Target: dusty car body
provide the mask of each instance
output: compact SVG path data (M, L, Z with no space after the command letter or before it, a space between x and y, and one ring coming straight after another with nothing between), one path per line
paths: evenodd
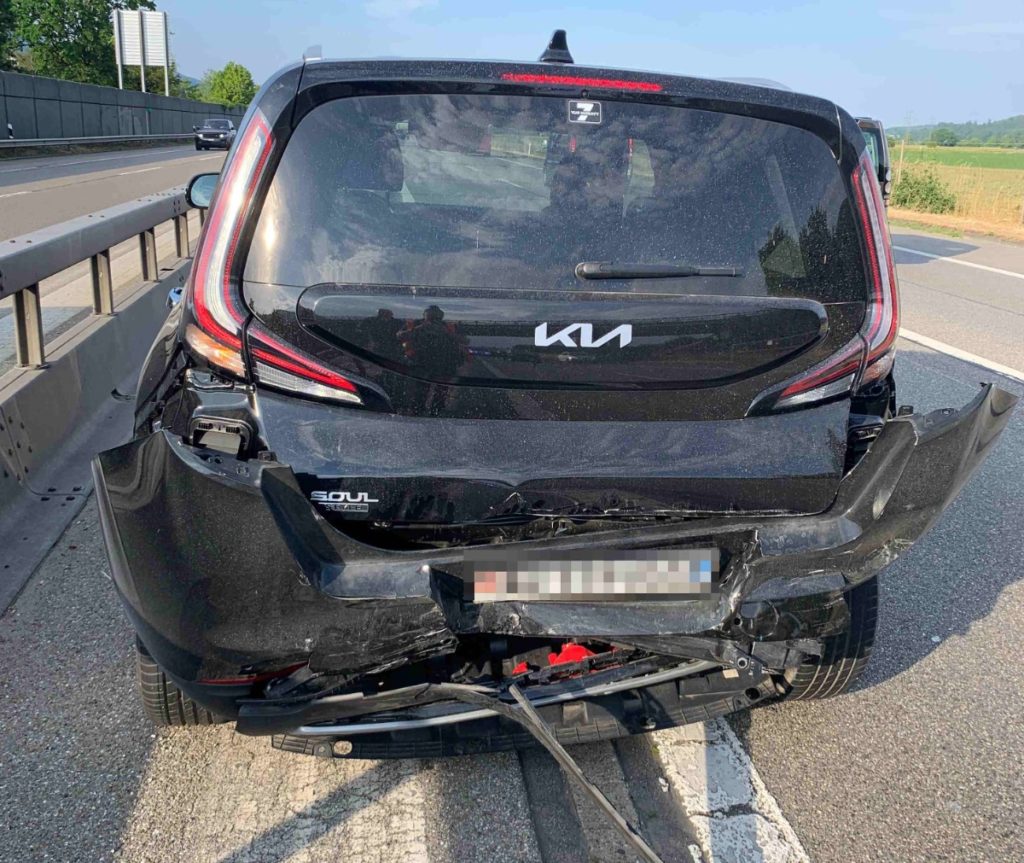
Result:
M514 747L531 737L502 713L516 685L563 742L599 739L700 720L784 697L818 697L847 689L870 652L875 576L925 532L979 465L1006 423L1016 398L988 385L965 407L921 416L897 407L893 363L899 301L877 180L856 121L827 100L734 83L541 63L323 61L285 69L266 84L243 122L210 210L185 297L163 327L140 377L134 439L93 462L101 518L113 575L148 669L189 713L161 704L155 717L179 724L229 719L241 733L270 735L285 750L365 757L441 755ZM536 139L568 130L567 168L531 151ZM579 174L611 163L624 179L627 198L606 211L608 175ZM726 187L694 153L721 158L742 188ZM693 220L682 228L671 220L686 209L672 192L694 190ZM667 219L668 237L691 237L685 258L658 245ZM518 186L502 208L490 200L505 186ZM843 653L851 630L861 633L855 652ZM827 687L811 682L827 663Z

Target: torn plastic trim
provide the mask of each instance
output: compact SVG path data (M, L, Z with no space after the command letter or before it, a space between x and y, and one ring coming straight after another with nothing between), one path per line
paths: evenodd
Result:
M445 712L423 717L395 720L367 720L350 723L303 725L290 733L301 736L340 736L412 730L471 721L498 715L499 711L490 707L479 707L475 709L445 705ZM593 698L646 687L699 674L719 667L715 662L693 661L671 669L598 686L583 686L575 690L552 695L542 694L529 698L535 708L587 698ZM426 684L423 691L442 698L451 697L448 689L453 684ZM498 692L481 687L475 687L484 697L497 701ZM239 721L244 725L245 717L244 711ZM528 697L534 693L527 689Z
M945 409L923 416L896 417L887 423L869 451L841 483L834 504L822 515L713 518L679 525L634 528L514 543L520 550L569 555L576 550L669 548L709 540L720 546L732 547L733 554L723 572L722 591L717 597L679 602L615 603L551 603L499 602L473 605L460 599L464 550L398 552L377 549L356 541L329 524L307 501L290 469L283 465L265 465L259 486L285 543L310 582L326 594L344 598L429 597L441 607L449 627L456 633L483 632L506 634L612 637L627 634L697 633L721 628L743 601L789 595L788 590L800 591L800 579L812 579L816 590L838 590L869 578L894 560L928 528L979 465L1006 424L1017 397L988 384L960 411Z

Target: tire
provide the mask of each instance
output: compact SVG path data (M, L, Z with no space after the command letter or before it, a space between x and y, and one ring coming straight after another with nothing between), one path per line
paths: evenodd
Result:
M849 591L850 625L846 632L824 639L824 650L821 657L812 662L803 664L786 675L790 690L784 700L812 700L823 699L848 692L860 677L868 663L874 642L878 618L878 577L874 577Z
M136 641L137 677L141 699L146 716L155 726L162 727L212 725L227 721L216 716L184 695L149 655L142 644Z
M201 148L199 143L197 142L195 142L195 147L196 151L199 151Z

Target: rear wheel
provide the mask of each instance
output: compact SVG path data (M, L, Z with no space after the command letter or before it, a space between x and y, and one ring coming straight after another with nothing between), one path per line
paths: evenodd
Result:
M806 663L787 673L787 682L791 688L786 700L800 700L823 699L849 691L862 673L869 660L874 641L878 616L878 585L876 576L849 591L850 626L845 633L824 639L824 655L810 663Z
M136 642L137 678L145 714L153 724L160 727L211 725L226 721L200 706L183 694L149 655L142 643Z

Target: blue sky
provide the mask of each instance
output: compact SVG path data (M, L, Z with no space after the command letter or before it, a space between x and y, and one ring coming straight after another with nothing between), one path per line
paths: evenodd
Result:
M493 2L454 0L158 0L158 8L169 12L173 53L183 73L197 76L232 59L249 67L259 82L313 44L322 44L325 57L401 56L536 59L554 28L565 27L576 62L716 77L768 77L782 82L794 89L831 98L855 115L877 116L888 124L997 119L1024 112L1024 2L1020 0L927 0L923 2L856 0L846 3L757 3L738 0L638 0L562 5L536 0Z

